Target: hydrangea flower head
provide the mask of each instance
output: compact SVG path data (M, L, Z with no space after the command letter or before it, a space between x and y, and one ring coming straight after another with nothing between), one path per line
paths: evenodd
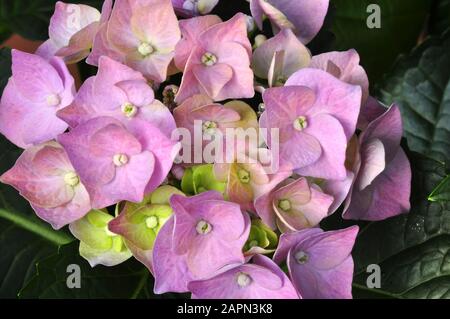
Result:
M403 130L400 109L394 104L383 114L370 123L359 138L360 158L360 164L355 167L356 178L346 204L346 209L343 216L348 219L381 220L409 211L410 207L411 177L411 169L408 159L400 146L400 142Z
M289 232L314 227L324 218L327 217L330 207L333 202L333 197L324 193L317 185L309 183L306 178L300 178L286 182L270 192L259 197L255 202L255 207L258 214L267 225L274 229L278 228L284 232Z
M231 19L225 22L215 24L198 34L194 41L190 32L190 27L194 28L193 33L198 28L202 29L213 21L184 24L187 36L192 38L186 42L194 44L185 67L182 82L176 100L179 103L196 94L205 94L215 101L220 101L233 98L250 98L254 96L253 79L253 73L250 67L250 63L252 48L247 36L246 16L240 12ZM181 55L185 56L186 44L184 42ZM204 17L192 19L206 19ZM179 59L183 61L184 57Z
M324 22L328 10L329 0L297 0L293 1L285 0L250 0L250 5L252 14L258 27L262 30L264 16L267 16L271 23L274 33L278 33L280 29L287 28L292 29L299 39L305 44L309 42L314 38L321 28Z
M69 4L58 1L55 6L55 11L50 20L49 33L49 39L40 46L36 53L45 58L49 59L53 56L58 56L64 59L66 63L76 63L84 59L89 55L96 35L100 27L101 13L95 8L81 4ZM105 0L104 7L112 6L112 0Z
M284 234L280 238L280 244L274 256L274 261L278 264L285 260L287 264L292 281L297 290L302 297L308 299L343 299L352 298L353 260L350 255L358 232L358 227L354 226L349 228L341 230L325 232L318 228L314 228L297 232Z
M62 147L55 142L49 142L40 145L28 148L19 158L14 166L0 177L1 182L12 186L18 190L22 196L28 200L39 217L48 222L57 230L72 222L83 217L91 208L89 195L86 189L81 182L79 177L69 160L66 153Z
M116 0L108 22L101 28L96 36L93 49L89 63L97 65L99 56L105 55L117 60L140 72L147 78L159 83L166 80L169 65L173 58L175 47L180 38L180 32L175 14L170 0Z
M59 136L58 140L65 148L82 181L86 186L91 196L93 208L103 208L114 204L122 200L126 200L138 203L143 201L145 195L157 188L164 180L172 167L173 161L179 149L179 145L169 139L158 129L152 125L142 120L136 120L131 128L127 129L122 123L110 117L98 117L78 126L69 132Z
M55 116L58 110L72 103L75 92L74 80L63 61L59 58L55 57L47 61L39 56L22 52L17 50L12 50L12 76L4 90L0 103L0 132L12 142L21 148L25 148L52 140L67 129L67 124Z
M97 265L114 266L120 264L129 259L132 255L131 253L125 245L122 237L112 232L108 229L108 223L114 218L106 212L101 210L92 210L83 218L72 223L69 227L71 232L80 242L79 251L81 256L87 260L92 267Z
M192 299L298 299L299 296L286 274L270 259L261 255L255 255L252 259L254 263L248 264L240 265L210 279L190 282L188 286L192 294Z

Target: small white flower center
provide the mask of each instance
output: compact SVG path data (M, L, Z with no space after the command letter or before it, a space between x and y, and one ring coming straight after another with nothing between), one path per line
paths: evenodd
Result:
M73 187L77 186L80 182L79 176L74 172L69 172L64 175L64 181L66 185Z
M202 129L203 133L210 135L212 135L214 134L217 127L217 123L212 121L205 121L202 126Z
M302 116L300 116L294 121L293 125L296 130L301 131L306 128L307 128L308 124L306 117Z
M151 229L152 229L156 228L159 224L159 222L158 217L154 216L151 216L146 219L146 226Z
M198 222L196 226L196 230L198 234L205 235L211 232L212 230L212 225L207 222L203 220L202 220Z
M278 207L284 211L287 211L291 209L291 202L289 200L283 199L285 200L280 200L278 203Z
M139 45L138 50L138 52L144 57L146 57L152 54L155 50L153 46L149 43L147 42L143 42Z
M295 256L294 256L297 262L297 263L301 264L305 264L309 260L309 256L304 252L302 251L300 251L296 253Z
M48 106L58 106L61 102L61 98L56 94L52 94L47 96L46 101Z
M244 169L239 169L238 172L238 177L241 182L245 184L249 183L250 181L250 173Z
M216 56L216 55L213 54L209 52L207 52L202 56L201 61L205 66L212 66L216 64L218 60Z
M238 285L241 287L246 287L250 285L252 281L252 279L248 274L244 273L239 273L237 276L236 280Z
M114 154L113 160L114 166L115 164L118 168L119 167L123 166L127 164L129 160L128 156L124 154L116 154L115 156Z
M135 116L137 114L138 108L134 105L128 102L126 103L124 103L121 107L121 109L123 113L126 117L131 118Z

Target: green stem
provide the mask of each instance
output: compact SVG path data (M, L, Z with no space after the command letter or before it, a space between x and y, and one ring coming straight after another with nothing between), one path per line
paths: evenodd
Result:
M139 282L137 287L130 298L131 299L137 299L142 290L145 286L149 278L149 274L147 269L145 268L144 272L140 281Z
M0 218L3 218L13 223L19 227L29 231L36 234L50 242L58 246L63 245L69 243L74 240L70 236L64 233L55 231L45 224L40 222L41 221L33 220L30 217L0 209Z

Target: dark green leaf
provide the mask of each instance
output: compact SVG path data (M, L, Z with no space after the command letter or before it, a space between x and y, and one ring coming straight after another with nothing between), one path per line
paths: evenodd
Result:
M436 34L441 34L447 30L450 26L450 0L434 0L430 20L430 32Z
M336 8L335 18L332 29L336 37L335 50L347 50L353 48L357 50L361 56L361 63L366 69L372 82L376 82L386 71L390 69L393 63L399 54L407 52L416 45L419 36L424 26L427 15L430 9L431 1L427 0L412 1L408 0L333 0L332 2ZM367 25L367 19L371 13L367 13L367 7L371 4L379 4L381 11L381 28L377 29L376 28L370 29Z
M422 153L441 161L445 161L450 155L450 131L449 127L450 113L450 32L440 38L430 38L407 57L400 60L391 74L385 80L379 91L380 99L387 104L397 102L402 113L404 128L404 134L408 141L409 148L414 151Z
M450 175L448 175L433 191L429 196L428 199L431 201L450 201Z
M7 48L4 48L0 49L0 96L3 91L8 81L8 80L12 73L11 72L11 50Z
M448 282L450 274L450 205L447 203L429 202L427 196L437 182L445 176L445 169L441 163L418 154L412 156L413 186L411 200L411 211L407 214L398 216L384 221L371 223L360 231L357 242L353 252L356 273L355 282L358 291L365 287L367 278L366 267L371 264L380 264L382 274L381 281L381 289L373 289L369 292L382 296L387 296L403 298L410 296L425 298L430 296L445 298L448 294ZM439 287L439 292L425 289L425 287Z
M59 248L58 253L39 262L37 268L37 274L20 293L20 298L49 298L54 299L69 298L159 298L152 294L153 286L153 280L148 270L142 265L134 260L130 260L118 266L112 267L97 266L93 268L83 259L79 256L78 249L78 243L74 243ZM81 272L81 288L76 288L70 289L67 285L67 278L71 274L67 272L68 265L79 265ZM170 294L158 297L172 297L175 296Z

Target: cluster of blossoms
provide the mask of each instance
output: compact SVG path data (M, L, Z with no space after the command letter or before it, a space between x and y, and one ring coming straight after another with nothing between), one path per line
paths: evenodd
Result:
M368 79L356 51L332 52L312 56L306 46L321 29L328 9L329 0L250 0L249 7L252 17L239 12L227 22L210 13L219 0L115 0L105 0L101 13L92 7L58 2L49 29L49 39L33 54L12 50L12 75L3 93L0 106L0 132L24 151L13 167L1 176L1 181L14 187L28 200L38 216L58 230L66 225L80 242L80 254L92 265L114 266L134 257L145 265L155 278L155 293L190 292L194 298L350 298L354 264L351 254L358 231L357 226L335 231L322 231L319 223L343 206L343 219L376 221L407 212L409 208L411 173L408 160L400 146L403 125L397 105L385 107L369 96ZM77 91L66 65L84 60L99 69L97 74L87 79ZM228 131L256 131L256 142L247 142L246 135L227 143ZM213 150L215 161L208 161L203 156L212 141L222 142ZM271 24L274 36L268 39L260 33L265 22ZM169 82L182 72L182 79L178 86ZM258 103L251 106L241 100L249 98Z

